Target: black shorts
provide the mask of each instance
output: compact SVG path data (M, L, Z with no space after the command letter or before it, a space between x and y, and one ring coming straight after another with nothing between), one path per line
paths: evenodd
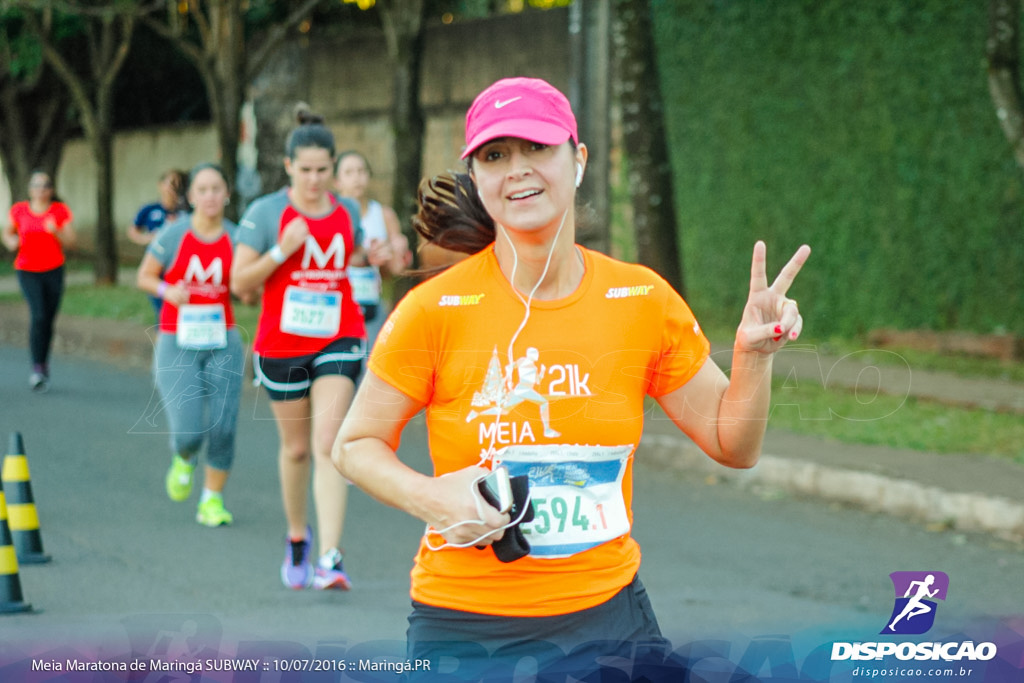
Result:
M366 339L343 337L332 342L317 353L297 357L277 358L269 358L254 354L256 379L266 389L271 401L291 401L307 397L314 381L319 377L333 375L342 375L355 382L361 371L366 354Z
M493 675L507 677L524 659L544 674L538 680L568 680L562 674L574 674L578 679L601 669L600 660L605 657L618 658L620 668L627 662L631 673L647 670L664 671L678 666L671 662L671 645L662 635L645 589L637 576L606 603L573 613L543 617L510 617L478 614L430 606L414 601L407 634L407 662L419 662L419 669L408 673L407 680L430 680L431 671L436 675L440 661L457 662L459 669L452 675L458 680L487 680Z

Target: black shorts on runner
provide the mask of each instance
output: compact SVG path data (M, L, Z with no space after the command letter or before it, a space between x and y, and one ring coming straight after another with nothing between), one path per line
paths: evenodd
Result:
M338 375L347 377L355 382L361 372L366 353L366 339L343 337L332 342L319 352L303 356L283 358L268 358L255 354L254 364L257 381L266 389L271 401L293 401L307 397L314 381L321 376Z
M642 582L635 576L633 581L605 603L570 614L541 617L507 617L479 614L431 606L414 601L407 632L407 660L416 666L406 677L407 681L432 681L441 666L442 659L458 666L457 670L448 674L453 680L505 680L524 660L538 669L537 681L566 681L568 673L581 680L643 680L646 673L648 680L684 680L685 668L671 658L671 645L663 636ZM616 660L616 666L629 669L604 672L600 663L606 657Z

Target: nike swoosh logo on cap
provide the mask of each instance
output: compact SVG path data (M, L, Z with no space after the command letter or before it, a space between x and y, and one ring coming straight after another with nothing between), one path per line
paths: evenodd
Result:
M505 101L496 100L494 105L496 109L500 109L511 103L516 101L522 99L521 96L518 96Z

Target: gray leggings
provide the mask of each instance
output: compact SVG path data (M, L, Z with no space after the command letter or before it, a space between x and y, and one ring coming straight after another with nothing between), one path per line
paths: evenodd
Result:
M226 471L231 469L235 448L235 437L243 375L244 353L238 332L232 328L227 335L227 346L221 349L207 350L179 349L174 333L159 333L156 345L154 368L155 384L161 396L170 427L170 445L174 452L187 459L197 453L205 439L207 443L207 464L213 468Z

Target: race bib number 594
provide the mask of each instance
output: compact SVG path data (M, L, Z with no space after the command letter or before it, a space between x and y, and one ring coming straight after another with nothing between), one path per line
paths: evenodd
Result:
M531 556L542 558L566 557L584 551L629 532L630 524L622 492L622 481L632 446L586 446L543 445L539 446L512 446L502 450L497 457L508 468L511 476L526 474L529 478L534 521L521 527L531 546Z

